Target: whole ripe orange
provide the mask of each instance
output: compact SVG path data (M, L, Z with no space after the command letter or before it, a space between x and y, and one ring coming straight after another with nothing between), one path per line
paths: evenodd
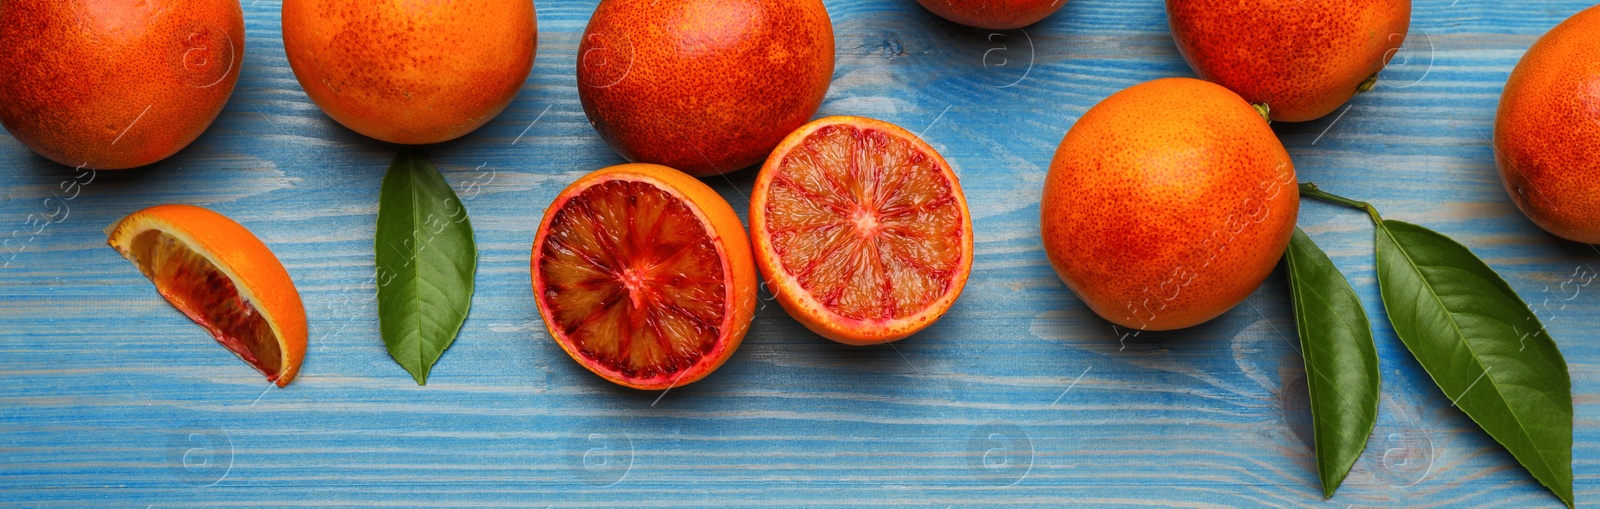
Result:
M1178 49L1198 76L1231 89L1252 104L1268 104L1273 120L1296 122L1312 120L1332 112L1364 88L1363 84L1376 76L1405 41L1411 13L1411 0L1311 1L1239 0L1167 0L1169 23Z
M164 298L208 332L224 346L281 388L288 385L298 374L306 348L307 324L302 301L285 268L261 240L237 222L210 210L190 205L171 204L155 206L130 214L108 229L108 243L150 279Z
M40 155L64 165L101 169L122 169L146 165L169 157L195 140L220 113L234 88L243 61L245 37L241 7L235 0L55 0L0 2L0 122L10 134Z
M383 141L405 144L428 144L455 139L484 125L508 106L527 79L536 54L536 14L531 0L459 0L444 2L422 2L399 0L285 0L282 5L282 30L286 54L297 79L309 97L334 120L359 133Z
M536 306L554 340L580 365L613 383L637 389L658 390L692 383L715 371L739 348L755 313L757 279L750 244L739 218L728 203L709 186L677 170L658 165L637 163L612 166L586 175L564 189L546 211L531 249L530 270Z
M663 164L699 177L743 169L763 159L786 134L803 124L817 111L826 93L834 70L834 43L831 23L821 0L602 0L590 19L579 46L577 76L579 95L586 115L601 137L629 161Z
M1095 313L1121 326L1145 330L1170 330L1204 323L1243 301L1269 275L1288 245L1300 204L1294 169L1288 154L1260 114L1236 94L1216 84L1188 78L1166 78L1143 83L1115 93L1087 111L1065 135L1050 165L1041 202L1041 230L1044 249L1058 275Z
M1519 208L1536 224L1555 235L1584 243L1600 243L1600 152L1595 148L1600 146L1600 7L1590 7L1554 27L1529 48L1512 72L1501 97L1495 127L1496 160L1502 182Z
M1063 7L1069 0L917 0L923 7L939 16L956 23L980 28L1002 30L1019 28L1034 24Z

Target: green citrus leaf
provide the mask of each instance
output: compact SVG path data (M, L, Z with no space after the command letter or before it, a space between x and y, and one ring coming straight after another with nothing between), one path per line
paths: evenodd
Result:
M477 256L471 225L462 203L434 165L427 158L404 148L397 156L385 176L381 187L374 248L375 255L378 314L381 334L391 356L410 373L419 385L425 385L431 367L455 339L470 310Z
M1324 252L1300 229L1296 228L1285 256L1301 350L1305 366L1318 468L1325 496L1331 498L1364 449L1376 423L1379 402L1380 374L1378 359L1368 319L1356 293Z
M1505 448L1539 481L1570 507L1573 503L1571 460L1573 407L1567 363L1535 314L1500 276L1462 245L1425 227L1394 220L1375 221L1378 277L1382 300L1398 336L1449 399Z

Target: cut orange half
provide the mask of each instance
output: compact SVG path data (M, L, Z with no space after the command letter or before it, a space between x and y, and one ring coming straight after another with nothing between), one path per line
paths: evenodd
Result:
M770 290L791 316L816 333L844 344L865 345L899 340L932 324L950 308L964 287L973 261L973 240L970 214L956 175L942 157L918 137L897 126L869 118L838 116L816 120L791 133L771 154L758 175L751 198L750 225L757 264Z
M696 179L671 168L650 164L624 164L595 171L565 188L546 211L532 247L530 269L536 305L553 339L580 365L611 382L638 389L656 390L684 385L703 378L724 363L740 345L753 317L756 300L756 274L746 234L736 213L713 189Z
M281 388L289 384L298 373L307 343L307 324L302 301L283 265L257 237L235 221L207 209L186 205L159 205L130 214L108 229L108 243L153 282L161 296L211 334L220 343Z

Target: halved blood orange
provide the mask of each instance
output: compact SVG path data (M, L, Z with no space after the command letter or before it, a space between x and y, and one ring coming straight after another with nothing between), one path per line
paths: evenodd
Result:
M152 281L166 300L210 333L216 340L281 388L289 384L298 373L306 349L307 327L303 304L285 268L265 245L243 226L215 212L191 205L160 205L133 213L107 229L108 243Z
M547 209L532 246L530 269L536 305L553 339L579 364L609 381L632 388L654 390L684 385L701 379L722 365L740 345L753 317L756 300L756 274L746 234L735 212L714 190L698 180L672 168L651 164L620 164L588 174L564 189Z
M869 118L838 116L816 120L791 133L770 155L757 178L751 200L750 225L757 263L769 289L789 314L817 334L845 344L866 345L898 340L925 328L944 314L959 296L970 273L973 256L972 222L957 176L941 156L918 137L897 126Z

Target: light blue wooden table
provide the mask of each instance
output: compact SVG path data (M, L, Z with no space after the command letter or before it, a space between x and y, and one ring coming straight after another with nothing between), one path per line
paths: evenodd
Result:
M388 357L376 329L371 246L380 178L396 149L339 127L308 101L285 61L276 0L245 0L248 40L241 80L227 108L206 134L178 156L141 170L98 173L59 223L28 223L70 172L0 135L0 237L26 240L20 253L0 255L0 506L418 505L569 507L767 506L771 505L948 507L1037 505L1554 507L1560 504L1441 394L1393 336L1376 295L1369 223L1355 212L1307 201L1299 222L1349 276L1372 315L1384 378L1380 420L1365 453L1334 500L1323 502L1314 469L1304 377L1281 271L1234 311L1194 329L1129 338L1087 310L1051 273L1037 236L1039 192L1048 161L1065 130L1092 104L1123 87L1158 77L1191 75L1172 45L1160 0L1076 0L1034 28L993 34L940 21L909 0L831 0L839 65L821 114L867 114L922 133L959 170L975 221L977 257L967 291L939 324L895 345L852 349L815 337L767 300L741 350L714 376L664 394L620 389L577 367L548 337L529 297L528 253L538 219L557 191L583 173L621 161L588 126L574 90L575 47L595 1L539 1L539 53L532 75L512 106L486 127L428 152L464 194L481 250L473 312L423 388ZM1576 408L1574 467L1579 504L1600 502L1600 284L1600 250L1545 235L1516 211L1498 182L1488 139L1500 89L1520 54L1544 31L1591 1L1417 0L1409 41L1373 91L1319 122L1276 125L1304 181L1375 204L1389 217L1425 224L1462 241L1503 274L1538 312L1570 363ZM302 374L287 390L274 389L158 296L149 282L105 244L102 228L137 208L172 202L204 205L237 219L266 241L286 265L305 300L312 335ZM753 170L708 179L743 215Z

